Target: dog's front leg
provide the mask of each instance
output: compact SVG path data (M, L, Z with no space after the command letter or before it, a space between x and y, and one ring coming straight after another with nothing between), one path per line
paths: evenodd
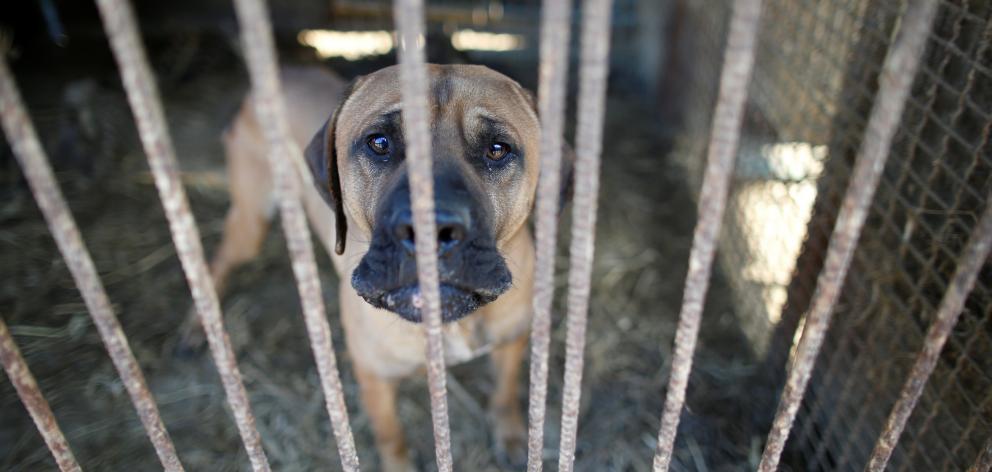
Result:
M518 396L520 377L520 370L528 345L528 335L521 335L518 339L495 348L491 355L496 378L496 388L489 400L489 409L492 420L497 459L505 466L516 468L525 466L527 457L527 436Z
M361 396L366 411L370 418L377 448L380 455L381 469L386 472L410 472L415 470L409 457L408 451L401 425L396 408L396 381L383 378L355 363L356 376L361 388Z

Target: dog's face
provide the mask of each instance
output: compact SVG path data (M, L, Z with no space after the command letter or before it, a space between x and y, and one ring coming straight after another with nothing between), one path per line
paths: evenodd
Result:
M510 288L513 277L499 250L525 225L534 199L539 167L539 121L531 97L514 81L485 67L461 65L449 66L429 65L430 82L429 105L439 269L443 321L455 321L494 300ZM410 321L421 321L420 298L414 254L414 236L402 122L399 70L394 66L357 79L324 129L318 132L306 153L317 186L337 215L337 253L344 253L345 228L352 230L352 241L368 242L368 248L353 272L351 282L358 294L375 307L387 309Z

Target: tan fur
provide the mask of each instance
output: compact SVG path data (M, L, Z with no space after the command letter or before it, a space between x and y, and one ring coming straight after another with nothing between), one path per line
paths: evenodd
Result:
M351 273L367 250L372 230L373 212L381 195L375 190L382 185L357 162L339 159L343 202L349 230L344 255L334 255L334 218L331 210L310 183L311 179L301 155L293 158L305 191L304 202L311 226L331 256L340 277L340 309L347 345L361 388L364 406L372 422L384 470L412 470L395 408L395 382L425 366L425 340L422 326L404 321L395 314L372 307L359 297L349 282ZM525 334L530 321L534 249L527 223L537 183L539 159L527 159L523 178L497 187L485 187L492 204L497 245L513 273L512 289L471 315L443 327L445 352L448 365L466 361L491 350L497 380L490 404L498 446L518 461L525 452L526 435L518 398L520 370L527 343ZM225 136L231 200L222 243L211 265L215 284L221 291L231 270L257 256L274 209L271 177L264 153L266 146L248 98ZM526 95L516 83L488 69L474 66L430 66L432 75L445 74L451 85L450 99L443 104L432 103L434 133L454 133L478 125L480 116L495 116L512 125L529 156L538 156L538 120ZM338 104L345 84L333 74L318 68L285 68L282 78L294 139L302 150ZM348 143L367 122L383 113L398 109L400 100L397 68L388 68L361 79L339 112L337 154L345 157ZM196 339L195 321L189 322L186 337Z

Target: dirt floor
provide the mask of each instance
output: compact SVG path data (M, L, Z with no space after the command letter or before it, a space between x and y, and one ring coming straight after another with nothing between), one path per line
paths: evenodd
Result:
M249 468L209 355L177 356L174 351L180 325L190 305L188 290L122 96L113 80L50 79L29 70L18 76L52 153L64 191L182 459L189 470L245 470ZM669 159L669 148L652 113L635 98L612 98L608 113L596 258L576 469L586 471L648 470L653 452L694 219L694 204L681 169ZM2 148L0 203L0 314L10 326L84 469L90 470L155 470L156 459L61 258L9 152ZM336 470L339 466L281 230L272 231L260 258L237 273L222 306L269 459L276 470ZM711 286L673 470L753 470L765 431L754 427L747 383L756 363L734 315L727 287L718 271ZM208 53L200 66L173 78L161 70L166 107L196 217L209 252L217 243L227 203L218 135L247 87L241 71L227 58L211 62ZM453 452L457 470L495 470L484 405L492 384L484 358L451 369L449 379ZM53 470L53 462L10 385L0 380L0 471ZM337 315L336 278L325 254L319 254L321 277L361 460L366 470L377 469L368 420L362 411ZM402 385L399 408L411 446L424 469L434 468L428 401L424 380L416 377ZM556 310L546 432L546 467L556 465L564 330L560 303ZM84 104L65 116L63 92L70 82ZM565 253L559 258L559 300L565 284ZM90 152L71 152L84 144Z

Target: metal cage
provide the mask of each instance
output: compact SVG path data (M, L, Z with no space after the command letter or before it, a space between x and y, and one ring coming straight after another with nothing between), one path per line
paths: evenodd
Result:
M912 0L903 5L865 0L834 3L736 0L730 9L686 1L682 20L694 25L702 60L688 95L701 104L688 119L678 147L699 187L698 213L653 468L667 471L683 409L705 297L717 249L760 345L766 346L768 372L785 372L782 396L758 470L777 470L789 437L808 469L904 467L925 460L927 470L988 470L992 457L990 412L989 250L992 243L992 209L989 200L990 21L988 5ZM207 270L197 225L190 211L158 92L127 0L97 0L98 5L194 301L252 469L265 472L269 465ZM257 114L264 123L284 229L342 470L359 470L308 228L298 197L299 187L281 156L300 154L289 138L270 23L263 0L235 0ZM577 139L590 144L579 148L571 236L566 355L558 469L568 471L574 466L595 222L609 46L611 0L583 0ZM542 164L536 211L537 256L531 350L528 471L542 470L561 149L572 7L568 0L545 0L542 10L538 101L542 125ZM4 130L165 470L184 469L45 157L5 61L0 61L0 101ZM434 232L431 163L426 118L425 17L424 0L396 0L393 5L397 25L419 279L424 294L429 383L437 468L452 471L435 247ZM0 360L62 470L81 470L5 325L0 321ZM784 212L801 225L768 233L769 220ZM767 249L769 237L778 237L778 252Z

